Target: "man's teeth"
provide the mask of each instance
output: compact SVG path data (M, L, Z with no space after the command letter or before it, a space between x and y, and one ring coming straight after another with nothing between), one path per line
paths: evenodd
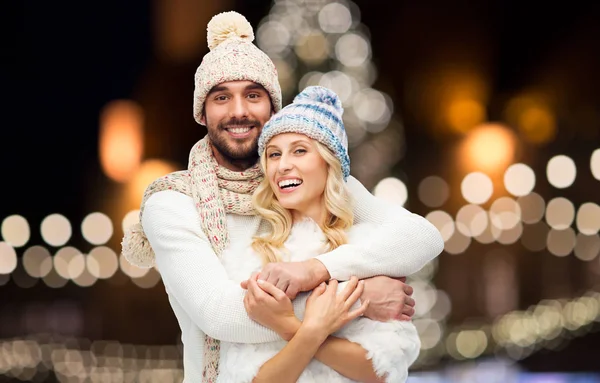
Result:
M298 185L302 184L302 180L296 179L287 179L289 180L284 180L279 182L278 184L280 188L283 188L293 186L300 186Z
M235 134L242 134L247 132L252 128L248 127L242 127L240 128L228 128L228 132L229 131Z

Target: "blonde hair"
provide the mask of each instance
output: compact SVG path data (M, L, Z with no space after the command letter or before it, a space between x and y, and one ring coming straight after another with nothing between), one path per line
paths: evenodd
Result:
M353 226L353 213L351 199L343 179L341 164L337 157L324 144L312 139L319 154L324 160L328 167L328 173L323 196L327 213L324 220L318 224L325 236L327 241L324 251L330 251L348 242L347 241L346 230ZM253 237L252 248L261 256L263 264L282 261L283 246L291 231L293 221L291 212L279 203L270 185L269 181L266 176L253 194L253 203L257 212L270 226L270 231L264 235ZM267 162L265 151L259 160L262 168L266 174Z

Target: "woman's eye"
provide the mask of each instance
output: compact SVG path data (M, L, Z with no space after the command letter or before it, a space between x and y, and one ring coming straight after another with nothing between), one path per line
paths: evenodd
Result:
M270 158L273 158L280 155L281 154L274 152L276 153L271 153L267 156Z
M308 152L304 149L298 149L294 152L298 154L300 154Z

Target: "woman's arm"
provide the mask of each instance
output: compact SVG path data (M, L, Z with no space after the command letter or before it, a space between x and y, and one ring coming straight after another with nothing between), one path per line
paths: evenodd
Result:
M367 351L360 345L351 341L333 336L329 336L321 345L315 355L315 359L335 370L340 374L358 382L373 383L384 383L386 378L377 376L372 363L367 357Z
M295 383L310 361L319 351L320 346L326 342L324 358L329 358L340 344L334 340L329 340L329 335L364 313L369 302L365 302L352 311L353 305L357 302L363 288L363 282L359 283L357 278L353 277L341 293L337 295L338 283L334 280L327 286L323 283L312 292L307 301L305 317L302 323L291 313L291 302L284 292L267 282L258 283L254 274L249 281L248 293L244 301L251 318L281 333L284 338L293 333L288 343L281 351L262 366L255 378L254 382L289 381Z
M340 280L348 280L352 274L361 279L379 275L394 277L408 276L418 271L428 262L440 254L444 247L444 243L438 230L426 219L399 206L391 204L373 196L364 186L353 177L348 177L347 186L355 202L354 212L355 216L355 225L366 223L377 225L377 230L373 235L365 236L355 243L343 245L328 253L315 257L324 264L331 277Z
M257 375L253 380L253 383L269 383L276 382L287 383L285 382L296 383L303 371L313 358L319 347L324 341L327 336L320 336L312 330L300 327L298 331L279 353L262 365Z

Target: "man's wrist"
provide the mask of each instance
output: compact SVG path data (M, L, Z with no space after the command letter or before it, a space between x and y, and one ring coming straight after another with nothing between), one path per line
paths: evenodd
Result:
M310 269L310 274L312 278L312 282L311 285L313 285L311 289L317 286L322 282L326 282L331 279L329 272L323 263L317 259L314 258L307 261Z

